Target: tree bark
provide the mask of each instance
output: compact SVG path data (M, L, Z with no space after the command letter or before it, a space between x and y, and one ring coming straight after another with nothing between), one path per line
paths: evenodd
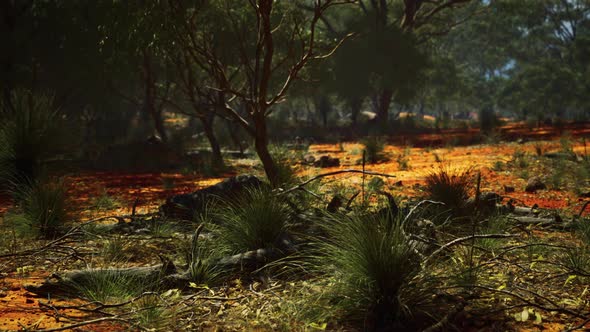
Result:
M156 131L164 143L168 143L168 139L163 120L161 111L156 108L156 92L155 81L151 61L151 57L148 50L143 49L143 77L145 88L145 98L144 105L145 111L151 115L154 125Z
M224 164L221 152L220 145L215 135L213 126L215 114L211 113L211 114L205 117L200 118L202 123L203 127L207 140L208 140L212 150L211 161L211 166L215 169L222 169L224 166Z
M388 88L381 90L378 96L377 103L377 114L376 121L382 125L387 127L388 119L389 108L393 95L393 91Z
M270 153L268 149L268 140L267 127L266 120L264 116L264 112L259 112L255 118L255 148L258 155L263 165L264 170L267 177L270 183L274 188L280 185L280 180L278 176L279 174L277 166Z

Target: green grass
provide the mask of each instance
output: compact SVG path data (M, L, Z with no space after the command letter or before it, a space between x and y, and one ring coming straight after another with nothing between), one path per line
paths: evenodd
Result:
M369 136L361 141L364 147L366 162L372 164L378 162L384 158L383 152L385 145L383 141L377 137L373 136Z
M91 200L91 205L94 209L103 210L108 210L117 208L120 206L120 202L114 197L109 194L105 188L103 188L100 195L96 197Z
M217 263L219 258L221 258L223 251L216 247L211 240L207 240L199 238L201 231L205 225L201 224L197 229L191 238L189 243L187 243L183 249L188 266L188 270L190 279L197 286L205 285L206 286L212 286L221 282L226 275L224 270Z
M89 300L104 303L115 303L133 298L138 296L149 289L151 285L147 284L145 279L135 275L125 273L118 270L110 269L98 269L94 270L88 270L83 281L72 284L73 288L79 292L81 296Z
M26 90L17 90L11 95L15 109L13 112L6 107L3 111L6 116L0 124L0 182L8 183L9 189L17 188L24 184L35 182L42 172L42 162L64 145L67 132L63 128L59 114L54 106L53 97L46 95L36 95Z
M68 219L68 215L66 209L66 188L61 180L54 183L44 182L36 182L31 184L31 186L25 186L15 193L20 203L19 209L14 213L10 213L6 215L6 221L13 226L19 236L27 236L47 238L54 238L59 235Z
M224 246L231 252L237 253L262 248L280 248L282 239L287 233L290 221L290 209L284 201L268 190L260 188L248 190L239 200L227 202L225 207L221 208L215 215L221 222L215 231L219 243Z
M321 270L326 271L334 278L335 284L334 288L337 304L347 317L360 321L372 320L384 322L385 325L396 324L411 316L413 302L423 298L423 290L412 282L421 271L419 259L415 253L413 244L405 237L399 216L380 216L370 215L363 217L352 217L340 215L329 215L323 225L328 236L320 241L317 260Z

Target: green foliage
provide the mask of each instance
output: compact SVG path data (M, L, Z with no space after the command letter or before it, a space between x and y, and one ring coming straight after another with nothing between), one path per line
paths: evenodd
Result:
M374 136L370 136L360 141L364 146L365 156L367 163L373 164L381 161L384 157L383 152L385 145L383 141L378 137Z
M505 165L504 162L500 161L497 161L493 163L492 169L497 172L503 171L505 169Z
M125 261L125 249L129 241L126 237L122 236L113 236L115 237L108 238L103 242L100 251L100 255L106 263L114 263L121 262Z
M114 209L120 206L120 202L117 199L112 196L107 192L106 188L103 188L100 195L91 199L91 206L96 209L101 210L107 210Z
M13 225L19 234L24 236L28 235L37 237L50 238L54 238L61 232L63 227L67 220L66 201L66 190L62 181L58 181L53 183L37 181L33 183L29 186L25 186L16 193L17 198L21 205L17 213L7 215L6 220Z
M340 300L338 304L348 314L358 319L363 320L372 317L378 320L385 320L391 323L400 321L404 317L409 317L412 306L409 302L416 301L421 297L420 289L413 289L412 281L418 274L421 268L412 243L404 234L400 216L384 215L371 215L366 217L335 215L328 215L323 226L328 235L326 239L322 239L319 248L318 263L324 271L333 271L336 282L336 294Z
M504 233L510 228L510 224L509 219L504 216L493 216L487 220L484 226L480 231L480 233L485 234L499 234ZM502 243L502 239L485 238L483 239L478 239L476 242L478 246L488 250L493 250L497 248Z
M290 210L283 200L266 189L251 189L238 200L229 202L216 213L217 219L221 220L221 224L214 231L218 239L218 243L233 253L237 253L264 248L281 248L281 242L286 234L290 220Z
M111 269L98 269L85 271L84 278L77 282L72 282L72 287L75 289L86 299L103 303L114 303L136 297L149 289L151 285L146 284L146 280L140 276L123 272L119 270Z
M191 238L190 244L187 249L186 254L186 259L188 263L188 271L191 282L194 282L198 286L204 285L209 286L215 285L223 279L224 274L224 270L220 268L217 262L222 251L214 247L209 241L199 238L201 230L204 225L202 224L197 229Z
M471 184L471 173L469 170L453 172L448 168L441 166L438 171L432 172L426 176L425 192L428 199L445 203L443 209L447 210L456 211L463 207L469 196L469 188Z
M53 97L46 95L35 95L31 92L23 90L17 90L12 95L11 100L14 110L9 109L7 104L0 105L0 113L5 117L0 125L0 182L8 182L13 184L9 187L17 187L21 184L35 181L40 174L42 163L45 159L58 150L64 142L65 131L61 124L59 114L54 106Z
M302 158L298 158L291 153L287 148L283 146L274 145L270 147L270 151L276 166L278 170L278 183L283 186L293 185L299 182L296 172L296 168L292 166L295 159L299 160Z

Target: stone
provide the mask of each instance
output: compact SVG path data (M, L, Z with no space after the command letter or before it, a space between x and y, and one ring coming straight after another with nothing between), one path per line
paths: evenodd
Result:
M316 167L324 168L331 167L335 167L340 166L340 161L338 158L334 158L326 155L319 157L319 160L316 161L312 164Z
M208 205L215 201L234 199L246 190L250 188L259 188L263 186L263 182L255 176L251 175L240 175L228 178L216 184L196 191L190 194L184 194L173 196L167 199L165 204L160 207L160 212L166 216L186 220L192 220L196 214L204 212Z
M542 190L547 188L546 186L539 177L531 177L527 182L525 189L526 192L533 193L537 191L538 190Z

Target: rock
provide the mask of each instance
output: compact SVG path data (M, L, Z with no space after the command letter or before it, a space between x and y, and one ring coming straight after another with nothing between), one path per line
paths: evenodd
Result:
M309 154L303 157L303 162L304 164L313 165L316 160L314 156Z
M566 152L549 152L544 154L544 157L551 159L560 159L564 160L577 161L577 157L574 153Z
M329 167L335 167L340 166L340 161L338 158L334 158L326 155L325 156L321 156L319 160L316 161L312 164L316 167L324 168Z
M526 192L533 193L537 191L538 190L542 190L547 188L546 186L539 177L531 177L527 182L525 189Z
M215 201L232 199L240 195L248 188L258 188L262 186L263 182L255 176L251 175L239 175L224 180L212 186L198 190L190 194L183 194L174 196L167 199L165 204L160 207L160 211L166 216L186 220L192 220L196 213L202 213L208 205Z

